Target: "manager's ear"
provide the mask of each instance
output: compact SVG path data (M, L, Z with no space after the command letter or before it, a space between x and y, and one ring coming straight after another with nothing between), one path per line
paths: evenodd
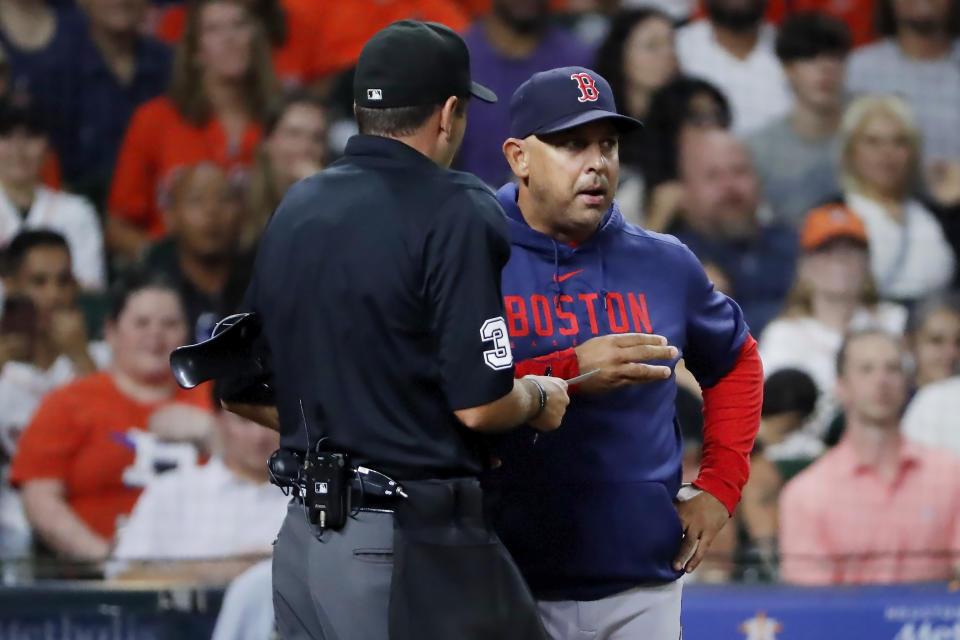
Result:
M529 177L530 172L528 166L527 152L524 140L516 138L509 138L503 143L502 150L505 157L513 172L519 179L524 180Z

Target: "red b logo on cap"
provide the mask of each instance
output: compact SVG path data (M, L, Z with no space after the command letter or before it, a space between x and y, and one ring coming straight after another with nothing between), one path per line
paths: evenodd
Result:
M578 98L578 102L597 101L600 95L596 88L594 79L588 73L576 73L571 75L571 79L576 81L581 94Z

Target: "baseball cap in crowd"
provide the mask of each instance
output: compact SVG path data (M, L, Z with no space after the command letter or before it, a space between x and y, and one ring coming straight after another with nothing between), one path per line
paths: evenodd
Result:
M368 108L385 108L428 105L442 102L451 96L463 96L472 95L485 102L497 102L497 96L493 91L471 80L469 54L466 44L456 32L442 24L402 19L389 25L374 35L363 47L356 66L353 91L356 105Z
M812 209L807 215L801 230L800 244L804 250L813 250L821 247L828 242L840 238L848 239L868 244L867 233L862 221L851 209L844 205L838 204L829 204Z
M573 66L553 69L537 73L521 85L513 94L510 105L510 137L521 139L533 134L546 134L572 128L590 122L602 119L611 119L622 130L630 130L643 126L640 121L618 113L609 83L596 72L586 68Z

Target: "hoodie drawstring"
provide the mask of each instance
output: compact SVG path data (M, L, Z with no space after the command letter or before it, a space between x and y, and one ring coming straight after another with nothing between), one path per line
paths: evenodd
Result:
M560 298L562 291L560 284L559 263L559 255L558 246L556 240L552 239L551 238L554 250L554 263L555 269L553 278L554 290L555 295L554 300L557 313L561 312L560 302Z
M602 250L598 250L600 283L601 289L600 294L602 298L604 311L605 310L606 312L608 303L607 301L608 297L608 293L605 287L605 266L604 253Z

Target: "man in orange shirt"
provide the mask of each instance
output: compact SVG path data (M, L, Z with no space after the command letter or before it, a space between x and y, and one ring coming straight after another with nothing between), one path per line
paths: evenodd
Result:
M849 334L838 354L838 396L845 411L847 430L839 445L787 484L780 498L780 539L782 577L789 582L811 585L851 583L879 583L944 580L955 576L960 552L960 457L905 441L900 434L900 417L906 393L903 349L900 340L875 329Z
M161 468L196 460L196 452L189 444L162 445L148 430L162 430L165 410L168 424L173 423L182 431L190 427L195 434L205 435L209 425L210 397L205 389L182 390L176 385L168 365L169 353L186 339L184 312L174 289L149 279L131 284L116 300L106 327L106 337L114 353L110 370L83 377L47 395L21 437L12 466L10 483L20 488L28 521L43 542L60 556L81 560L98 560L107 557L119 518L130 513L145 483Z

